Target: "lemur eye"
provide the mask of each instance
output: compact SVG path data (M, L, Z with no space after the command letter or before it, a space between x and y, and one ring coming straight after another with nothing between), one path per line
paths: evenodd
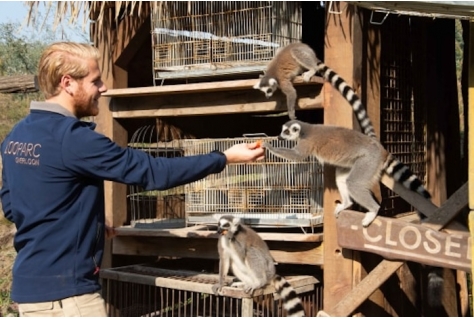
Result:
M298 130L298 128L294 127L292 129L293 132L297 132Z
M288 129L286 129L282 132L287 135L290 133Z
M267 95L269 93L272 93L272 89L270 88L269 87L266 91Z

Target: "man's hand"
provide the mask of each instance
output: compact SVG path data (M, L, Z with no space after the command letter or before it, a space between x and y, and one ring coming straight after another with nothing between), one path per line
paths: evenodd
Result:
M105 225L105 231L106 239L110 239L116 236L116 233L115 228Z
M232 163L245 163L252 162L258 160L262 160L264 157L264 150L257 141L253 143L245 143L237 144L231 147L223 152L227 159L227 164Z

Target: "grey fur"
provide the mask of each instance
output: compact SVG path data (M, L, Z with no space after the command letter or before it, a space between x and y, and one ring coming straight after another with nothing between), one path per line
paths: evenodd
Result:
M214 285L212 288L215 294L219 294L222 288L225 284L225 278L231 268L233 273L243 284L244 291L252 295L255 289L261 288L268 284L273 284L276 290L283 300L283 305L289 316L304 316L304 311L302 303L294 290L284 278L276 274L275 263L267 245L263 239L252 229L242 223L239 218L228 215L220 218L218 222L218 232L220 235L218 242L219 262L219 283Z
M297 95L292 83L295 77L302 74L304 82L309 82L312 76L319 72L322 76L336 88L350 104L360 124L362 131L367 135L374 137L376 136L374 128L360 99L353 89L347 83L344 79L318 59L314 51L307 45L303 43L292 43L278 50L272 61L268 64L265 74L253 88L258 89L265 93L267 98L271 97L276 90L280 88L287 98L287 106L290 119L296 119L295 110Z
M351 206L353 200L368 210L362 222L363 227L367 227L377 216L380 206L372 196L371 188L379 181L383 171L394 178L398 182L408 188L418 192L425 197L428 193L421 185L419 179L389 153L384 148L376 139L357 131L342 127L317 124L311 124L296 120L291 120L283 125L279 138L297 141L296 147L290 149L273 147L267 143L263 145L268 151L279 157L293 161L300 161L311 155L317 158L320 162L336 166L336 183L341 196L342 202L336 205L335 213L336 217L343 210ZM398 174L401 170L405 174Z

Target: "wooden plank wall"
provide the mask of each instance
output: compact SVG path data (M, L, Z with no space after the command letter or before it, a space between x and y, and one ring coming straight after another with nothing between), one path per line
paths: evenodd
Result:
M469 227L472 239L474 239L474 129L470 130L471 125L474 128L474 112L472 112L474 109L474 22L470 20L469 27L469 35L470 33L469 42L469 77L468 84L469 88L468 93L469 109L470 111L468 115L468 131L469 144L468 149L469 153L468 156L469 158L468 162L469 170L468 178L469 198L469 207L470 211L469 216ZM471 279L471 291L474 291L474 281ZM472 259L472 267L471 274L474 273L474 259ZM471 248L471 256L474 256L474 244ZM472 302L474 302L474 295L471 294Z
M331 309L352 290L353 286L360 280L360 264L358 260L358 254L354 251L343 249L337 243L336 221L333 214L336 201L340 199L335 182L334 168L324 167L324 183L325 187L324 202L324 295L323 309ZM325 62L351 85L354 77L354 65L353 57L354 47L353 30L354 14L349 9L355 9L344 2L334 3L334 11L342 10L342 14L327 14L327 25L325 37ZM327 82L324 86L324 123L353 128L353 113L351 107L338 91L332 88Z
M112 7L105 10L103 23L109 27L104 27L106 34L98 34L95 29L90 30L94 41L101 53L102 59L100 67L102 71L102 79L108 89L120 88L124 88L128 86L127 70L123 67L134 53L133 48L137 49L141 45L137 41L135 36L140 28L149 17L150 12L147 5L143 5L141 11L136 14L130 15L124 15L124 19L118 22L114 19L114 8ZM126 185L112 182L105 182L105 199L106 223L111 226L121 226L125 222L127 214L126 203ZM102 133L107 136L120 145L127 146L127 132L113 116L109 107L110 102L110 98L106 97L102 97L99 101L100 114L95 119L97 126L97 131ZM102 267L107 268L112 266L112 240L107 240ZM111 27L117 23L117 27ZM138 37L144 41L144 37ZM133 39L133 45L129 45ZM132 48L127 50L124 48ZM138 12L138 5L136 9Z

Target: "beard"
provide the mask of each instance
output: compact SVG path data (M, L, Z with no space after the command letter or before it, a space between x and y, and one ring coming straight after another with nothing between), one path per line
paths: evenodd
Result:
M91 96L86 93L81 84L78 90L74 96L74 102L76 117L80 119L81 118L91 116L95 116L99 114L98 102L95 98L95 96Z

